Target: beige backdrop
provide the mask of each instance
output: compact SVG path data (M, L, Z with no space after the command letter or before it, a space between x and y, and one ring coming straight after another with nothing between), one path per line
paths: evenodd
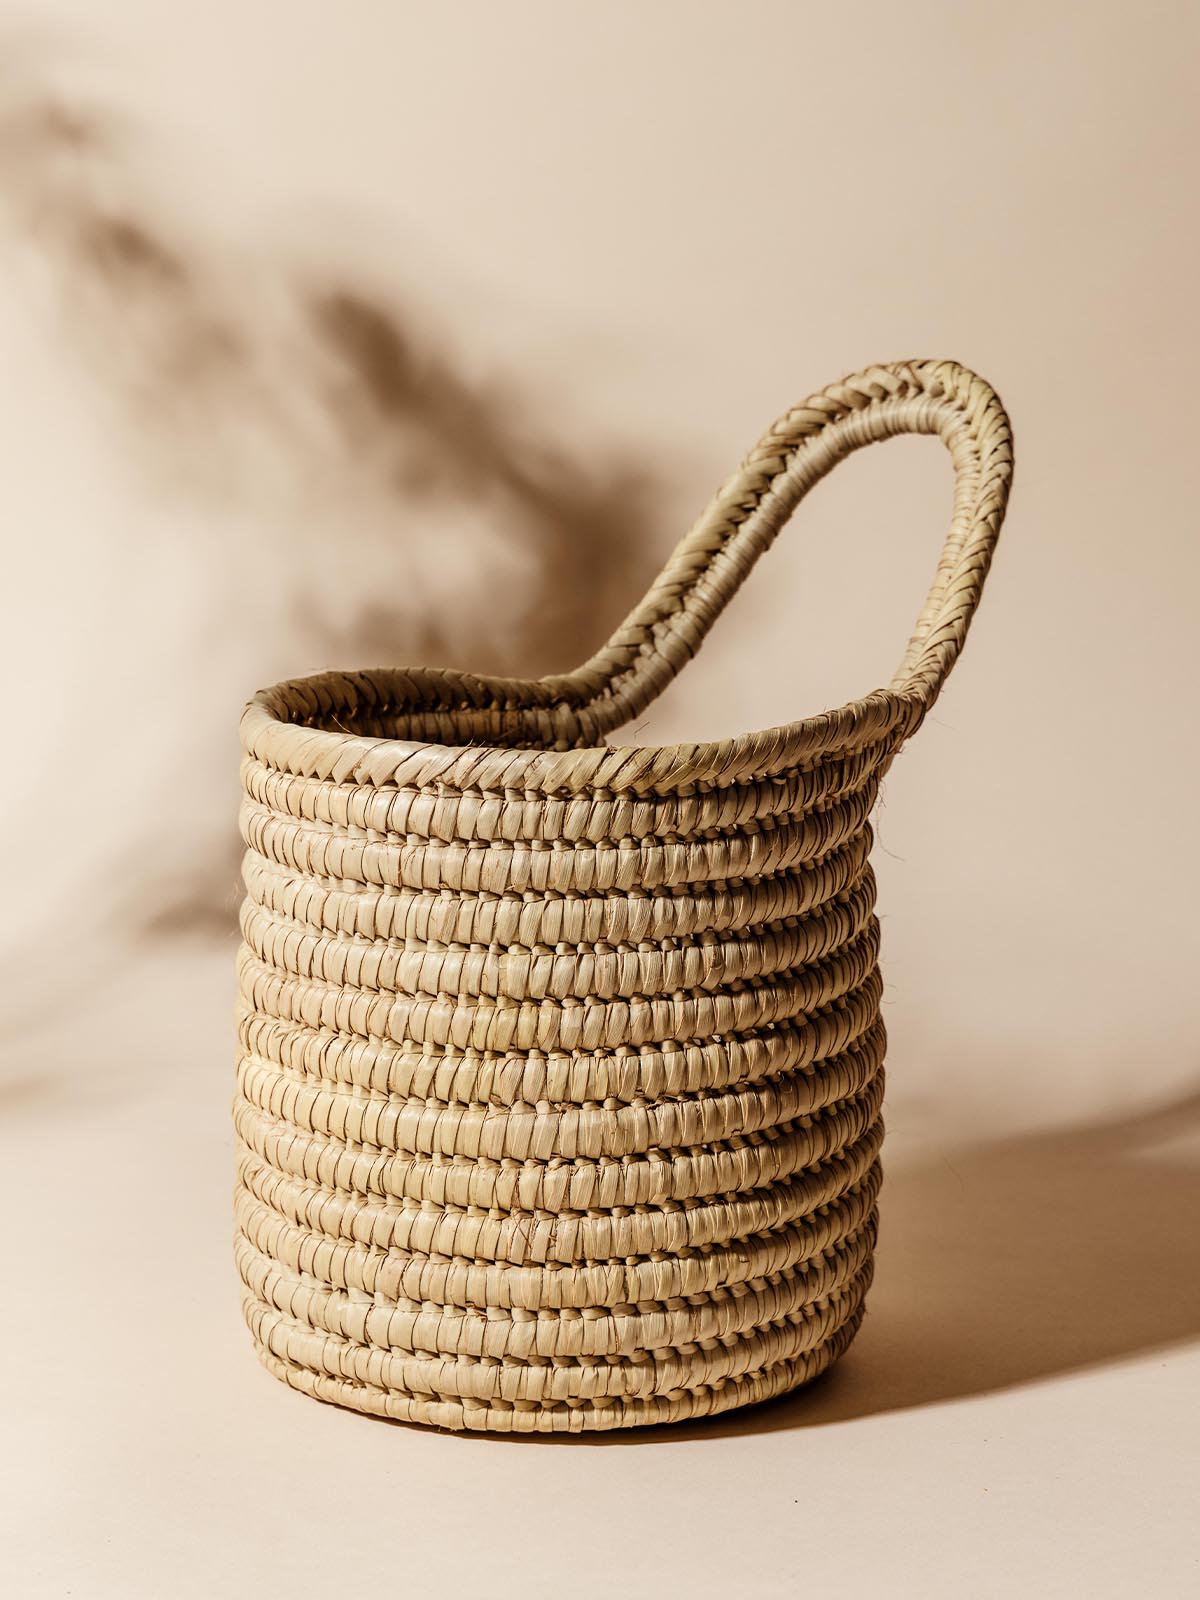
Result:
M1195 830L1197 657L1196 376L1198 9L1194 4L539 4L108 0L0 4L0 323L5 441L3 644L8 655L0 1164L9 1212L3 1517L22 1596L302 1595L413 1584L425 1593L697 1595L1192 1595L1198 1582L1196 1404L1200 1391L1200 1184ZM1018 487L979 621L939 708L890 776L877 832L890 1050L889 1153L880 1272L866 1329L841 1371L811 1395L727 1422L571 1447L445 1438L372 1423L293 1396L257 1370L239 1322L228 1241L236 723L241 702L261 683L316 667L428 660L516 673L569 667L609 631L741 452L788 402L869 361L943 354L975 367L998 387L1015 421ZM646 740L707 737L790 719L869 689L891 675L932 570L949 507L949 464L932 441L859 455L807 503L696 662L638 730Z

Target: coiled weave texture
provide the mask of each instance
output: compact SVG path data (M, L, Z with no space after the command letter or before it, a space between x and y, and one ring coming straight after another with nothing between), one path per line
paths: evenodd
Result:
M239 978L237 1249L247 1320L265 1365L296 1389L371 1413L457 1429L578 1432L702 1416L777 1395L816 1377L850 1344L863 1314L876 1228L884 1048L869 818L886 766L931 705L962 644L1003 516L1013 462L1007 418L987 384L953 362L912 362L870 369L809 399L773 426L680 545L646 598L599 653L573 674L516 681L427 669L329 673L260 692L243 716L245 881ZM835 711L728 742L658 748L605 743L675 675L809 487L853 449L903 431L939 435L956 467L952 526L927 604L892 685Z

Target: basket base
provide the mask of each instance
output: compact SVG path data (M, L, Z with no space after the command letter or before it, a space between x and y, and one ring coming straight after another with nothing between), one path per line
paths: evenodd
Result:
M704 1418L771 1400L807 1385L828 1370L848 1350L862 1322L865 1307L861 1304L821 1346L764 1370L715 1385L658 1396L590 1402L586 1405L503 1405L410 1395L319 1372L277 1355L255 1337L254 1344L261 1363L280 1381L313 1398L387 1420L419 1424L447 1430L500 1434L575 1434L650 1426Z

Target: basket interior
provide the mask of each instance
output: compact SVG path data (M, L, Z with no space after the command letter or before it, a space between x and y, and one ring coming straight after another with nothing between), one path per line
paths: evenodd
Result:
M489 679L443 669L380 669L346 672L329 672L282 682L260 697L272 714L281 721L335 735L419 743L511 749L564 750L594 743L570 705L552 695L545 680Z

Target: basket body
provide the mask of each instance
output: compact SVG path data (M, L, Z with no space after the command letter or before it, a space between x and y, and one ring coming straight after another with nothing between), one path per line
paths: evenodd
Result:
M884 1048L869 816L886 766L922 718L957 650L998 528L1012 463L1005 418L987 385L948 363L911 363L850 379L789 414L788 450L774 429L677 552L663 578L602 654L573 675L523 682L427 671L326 674L259 694L243 719L245 878L239 981L237 1251L248 1323L262 1359L281 1379L312 1395L390 1418L487 1431L585 1431L697 1417L782 1394L815 1377L847 1348L863 1316L876 1228ZM837 712L721 745L649 749L603 742L677 670L810 483L857 445L904 430L941 433L957 457L956 529L897 683Z

